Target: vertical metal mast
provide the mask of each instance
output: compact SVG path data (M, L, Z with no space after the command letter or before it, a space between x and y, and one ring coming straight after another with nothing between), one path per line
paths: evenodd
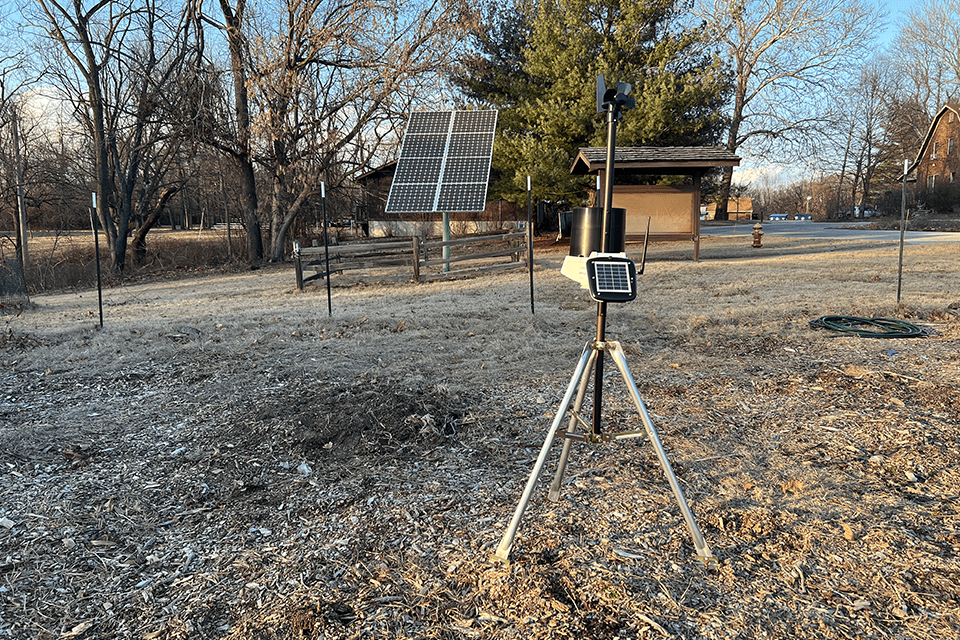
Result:
M600 233L600 253L608 253L608 234L612 207L614 176L617 124L620 113L620 107L615 95L611 101L605 91L607 118L607 150L604 191L604 202ZM597 353L595 368L592 429L594 434L601 434L602 392L602 385L604 357L604 352L601 347ZM607 301L598 301L596 342L598 346L605 342L605 329L607 306Z

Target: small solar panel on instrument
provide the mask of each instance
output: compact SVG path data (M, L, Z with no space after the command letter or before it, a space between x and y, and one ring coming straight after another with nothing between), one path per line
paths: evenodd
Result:
M496 110L480 111L428 112L411 112L386 207L386 212L441 212L482 211L485 207L497 114Z
M596 291L604 293L614 292L617 293L631 293L633 289L629 274L627 263L619 262L594 262L592 265L595 271L596 285Z
M598 301L611 302L626 302L632 300L636 297L636 267L633 261L621 254L592 254L586 260L585 264L586 276L586 284L592 298Z

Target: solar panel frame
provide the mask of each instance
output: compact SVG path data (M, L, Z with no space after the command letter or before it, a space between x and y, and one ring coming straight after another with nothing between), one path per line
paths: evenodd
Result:
M400 156L388 197L385 211L397 213L457 212L484 211L497 118L497 110L479 111L412 112L402 143Z
M629 294L633 292L633 284L630 279L629 274L628 264L621 262L606 262L596 261L591 265L594 269L594 276L596 280L596 289L598 293L618 293Z
M612 255L599 255L586 260L585 267L587 278L587 286L591 296L594 300L608 302L627 302L635 299L637 293L636 288L636 265L631 259L622 256Z

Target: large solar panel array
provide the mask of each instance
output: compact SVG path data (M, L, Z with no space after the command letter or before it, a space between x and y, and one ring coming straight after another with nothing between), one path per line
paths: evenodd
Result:
M497 110L478 111L411 112L385 211L389 212L406 213L484 211L497 116Z

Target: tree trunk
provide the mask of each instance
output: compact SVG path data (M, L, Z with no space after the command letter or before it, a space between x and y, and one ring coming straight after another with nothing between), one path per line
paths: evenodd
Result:
M728 204L731 191L733 167L723 167L722 176L715 215L714 220L729 220L728 209Z
M247 238L247 259L251 262L257 262L263 258L263 246L260 223L258 217L258 201L255 176L253 164L249 159L245 160L238 157L236 161L240 172L242 188L241 197L243 202L242 215Z
M27 230L27 210L24 189L24 161L21 151L19 132L19 115L15 106L11 112L12 138L16 168L16 190L18 215L14 216L17 233L17 247L20 256L22 271L25 278L30 266Z
M853 142L855 121L852 121L848 135L837 186L837 198L838 216L842 217L844 209L843 194L843 184L846 176L851 149Z
M258 217L258 201L251 138L251 125L244 46L244 37L242 31L245 0L238 0L236 13L227 0L220 0L219 4L224 17L231 60L231 69L234 88L234 104L237 121L237 149L234 157L241 179L242 216L247 238L247 257L250 262L257 262L263 258L263 246L260 223Z
M146 254L146 237L149 231L155 226L161 215L169 199L179 190L178 187L171 186L164 189L160 196L154 209L149 213L144 222L136 231L132 239L132 243L134 247L135 259L138 264L142 263Z
M272 240L271 247L271 261L281 262L285 260L285 245L287 236L291 227L303 205L309 197L316 195L316 191L305 187L300 193L295 201L287 210L280 223L276 226Z
M87 59L92 69L88 78L89 103L92 120L91 124L95 151L95 165L97 181L96 186L96 212L101 227L105 233L108 249L112 254L118 232L111 214L113 194L113 184L109 168L102 95L99 74L99 67L93 58L93 53L91 48Z
M723 167L722 172L722 176L715 215L714 220L728 220L728 206L731 190L733 167ZM730 127L728 134L728 141L726 147L731 153L736 153L738 148L738 143L739 123L736 119L736 115L740 112L741 107L739 105L735 110L735 118Z

